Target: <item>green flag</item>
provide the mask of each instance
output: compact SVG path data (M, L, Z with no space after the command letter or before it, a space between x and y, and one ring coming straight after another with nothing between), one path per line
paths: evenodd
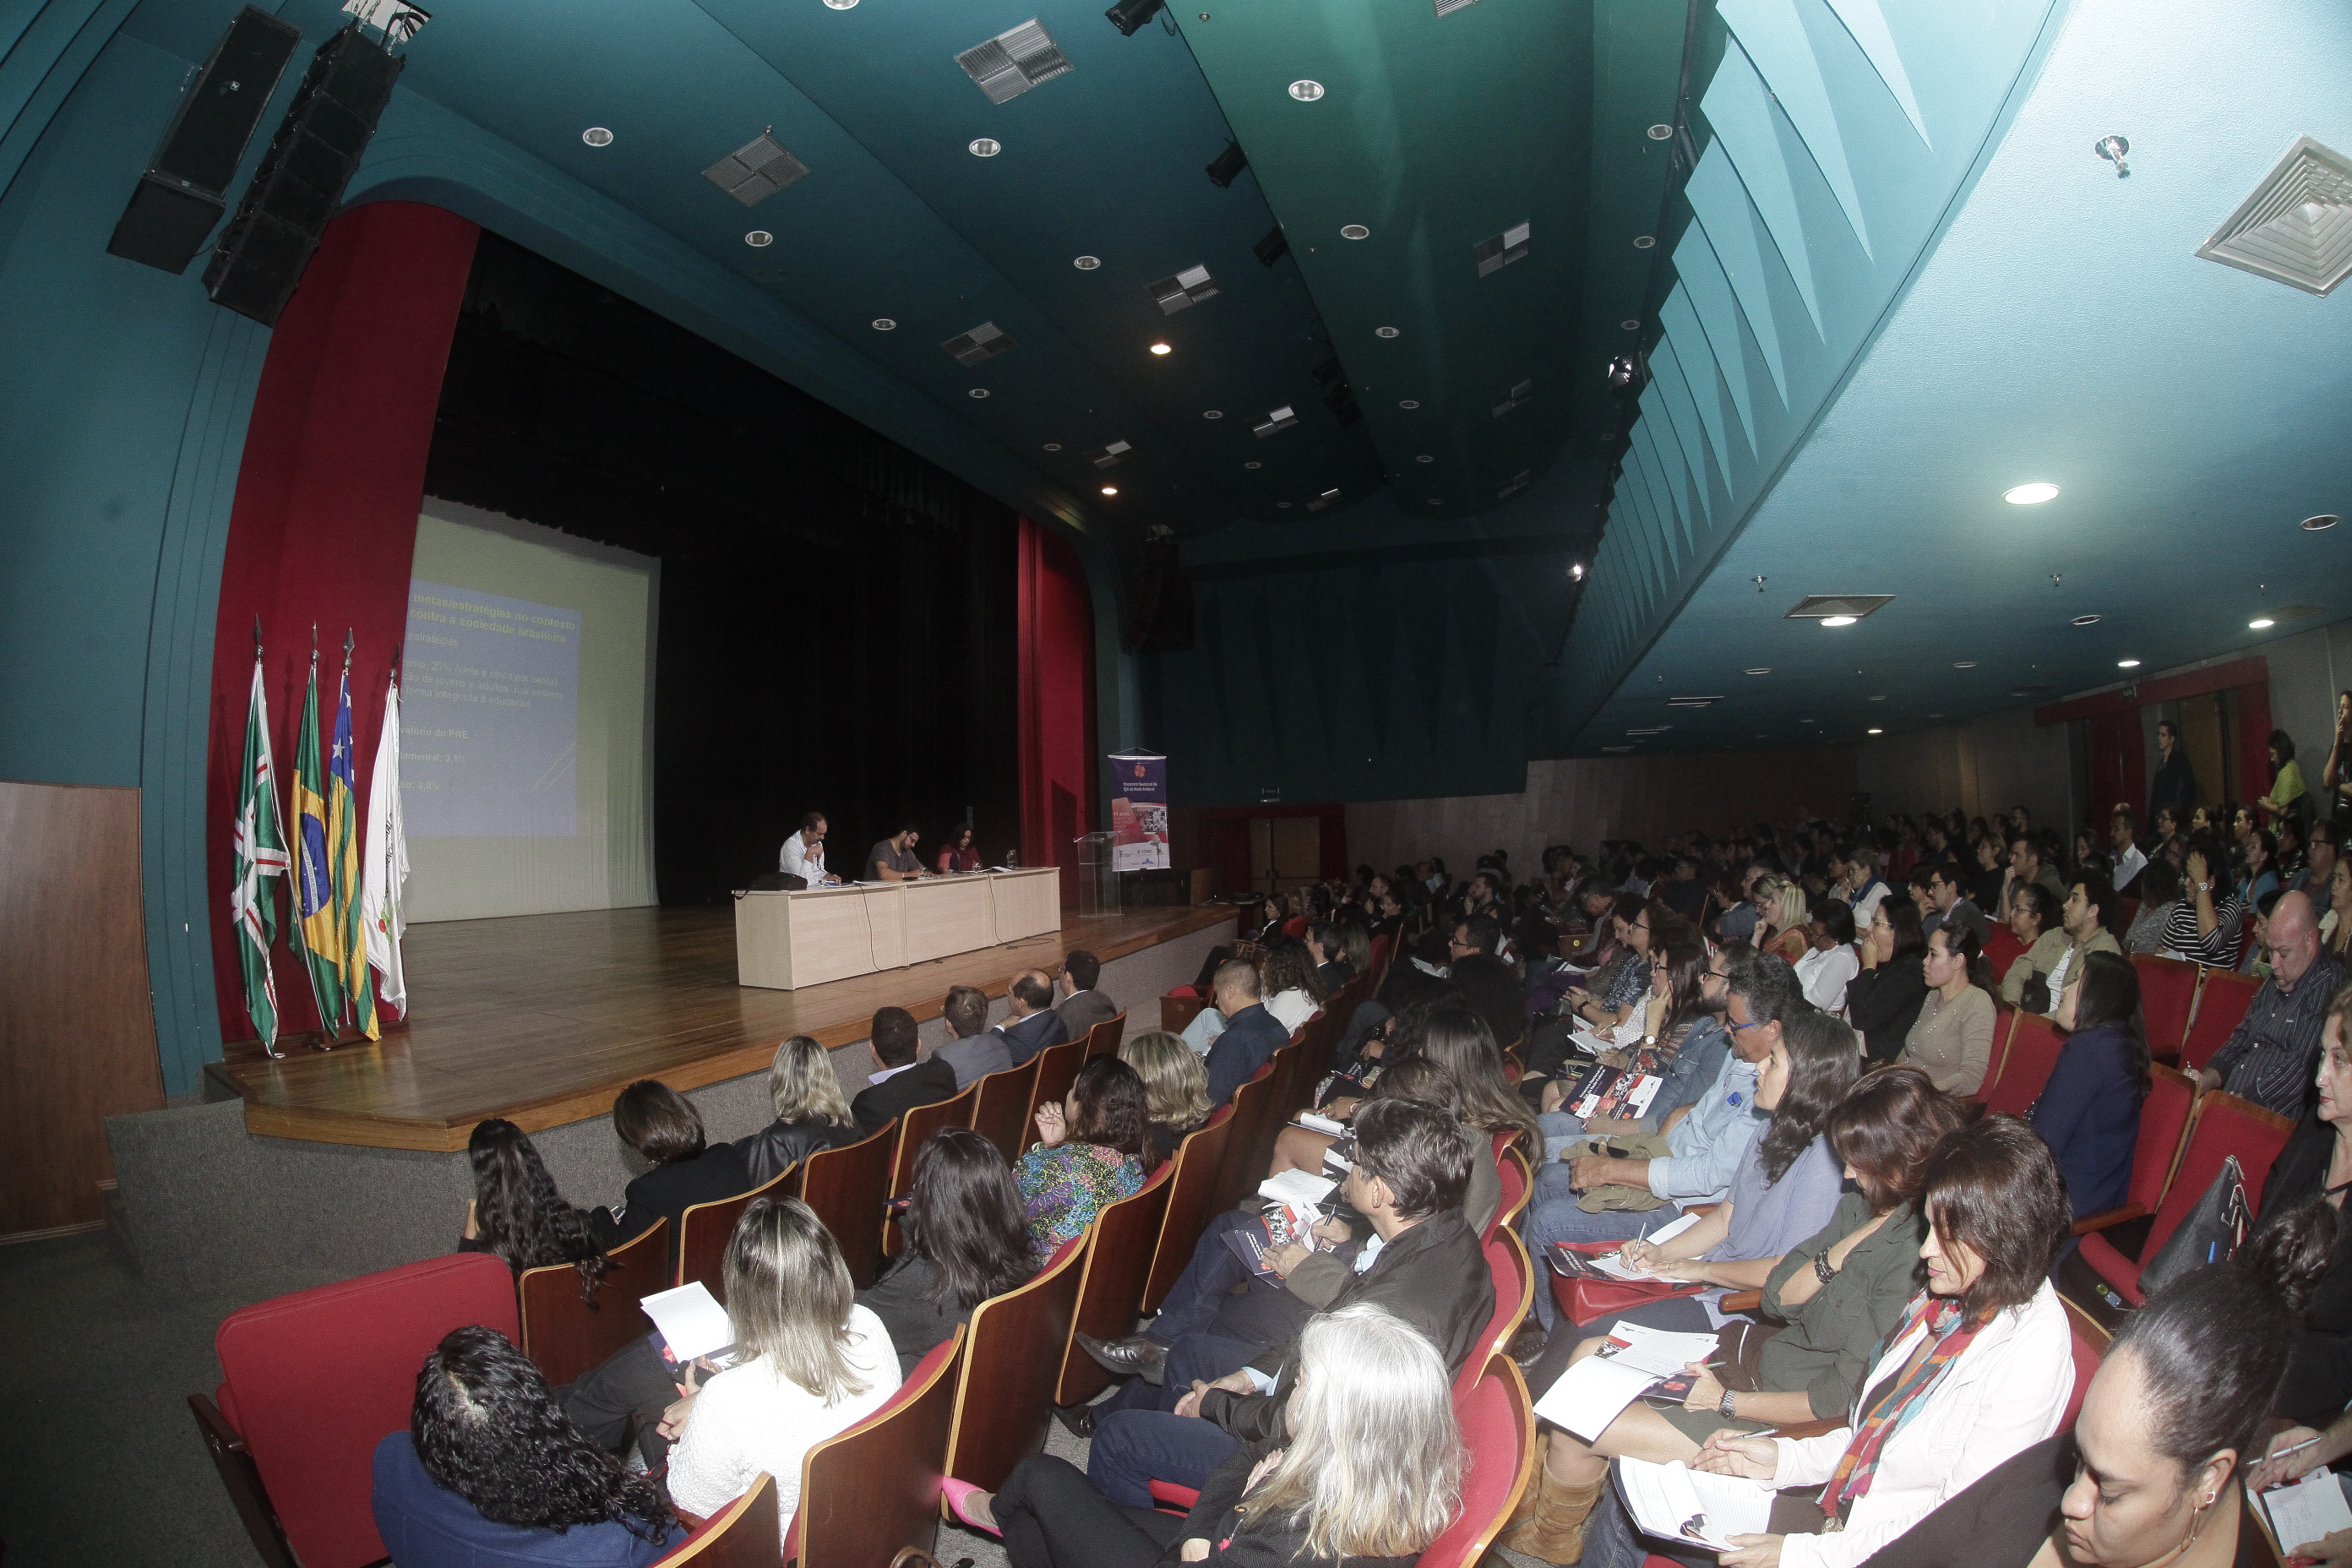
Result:
M237 815L233 833L236 866L230 903L241 958L247 1010L266 1049L274 1056L279 1016L269 951L276 936L276 894L268 879L285 877L290 868L276 791L260 653L257 646Z
M304 956L323 1027L331 1034L343 1019L347 1008L341 976L341 938L335 908L334 883L329 854L327 782L319 743L317 658L314 650L300 723L292 793L297 921L293 932Z

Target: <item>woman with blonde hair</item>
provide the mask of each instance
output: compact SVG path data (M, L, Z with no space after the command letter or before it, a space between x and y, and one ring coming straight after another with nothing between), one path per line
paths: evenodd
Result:
M810 1447L845 1429L883 1405L901 1381L898 1360L887 1332L874 1312L855 1302L852 1281L833 1236L804 1203L789 1198L757 1200L748 1208L730 1240L722 1266L728 1313L734 1331L733 1363L670 1406L662 1422L662 1435L675 1438L668 1472L668 1494L679 1508L707 1518L743 1493L762 1470L774 1478L780 1516L788 1522L797 1510L803 1457Z
M1171 1159L1183 1138L1204 1124L1213 1110L1208 1097L1205 1062L1178 1035L1155 1029L1139 1035L1122 1044L1118 1058L1135 1069L1144 1086L1149 1134L1160 1160Z
M1802 885L1793 879L1768 878L1759 882L1758 906L1764 910L1769 934L1758 942L1758 952L1777 953L1793 964L1811 951L1810 910Z
M1444 1363L1427 1338L1380 1306L1361 1302L1311 1320L1299 1338L1300 1370L1277 1436L1242 1445L1210 1475L1186 1517L1113 1505L1069 1462L1046 1455L1025 1459L993 1496L950 1479L945 1483L950 1505L967 1526L1002 1536L1013 1568L1149 1568L1165 1560L1215 1567L1280 1563L1312 1568L1409 1563L1450 1524L1459 1505L1465 1456Z
M768 1083L775 1121L738 1145L754 1187L761 1186L816 1152L858 1142L859 1135L825 1048L809 1036L793 1036L778 1045L769 1072Z

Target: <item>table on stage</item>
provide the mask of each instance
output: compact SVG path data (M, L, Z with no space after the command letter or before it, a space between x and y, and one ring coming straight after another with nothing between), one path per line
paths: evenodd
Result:
M749 891L738 895L734 908L740 985L790 990L921 963L1058 931L1062 921L1058 869L1048 867L791 891Z

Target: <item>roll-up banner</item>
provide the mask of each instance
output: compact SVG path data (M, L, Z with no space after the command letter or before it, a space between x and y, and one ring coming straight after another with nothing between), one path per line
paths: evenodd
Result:
M1113 753L1109 758L1118 792L1111 802L1111 826L1114 842L1113 863L1116 871L1165 868L1170 865L1166 756L1154 753Z

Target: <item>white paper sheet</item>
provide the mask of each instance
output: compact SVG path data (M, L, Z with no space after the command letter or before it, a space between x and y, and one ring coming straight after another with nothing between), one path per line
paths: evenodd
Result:
M1301 1111L1297 1118L1297 1125L1335 1137L1342 1135L1346 1130L1344 1124L1337 1121L1311 1111Z
M2260 1495L2282 1552L2292 1552L2297 1546L2317 1542L2332 1531L2352 1529L2352 1504L2348 1506L2336 1474L2324 1468L2311 1473L2294 1485L2273 1489Z
M727 1348L733 1343L734 1332L725 1310L699 1280L684 1286L645 1297L639 1304L659 1330L674 1359L682 1363Z
M1607 1337L1613 1348L1592 1359L1607 1359L1618 1364L1645 1369L1654 1377L1666 1377L1680 1373L1691 1363L1709 1361L1718 1345L1716 1334L1704 1332L1675 1332L1655 1330L1622 1319L1610 1327Z
M1257 1190L1260 1196L1267 1200L1302 1207L1319 1205L1326 1202L1336 1189L1338 1184L1307 1172L1294 1169L1266 1179L1261 1183Z
M1558 1379L1536 1406L1537 1415L1590 1442L1596 1440L1622 1410L1659 1380L1657 1374L1636 1366L1620 1364L1614 1359L1593 1356L1574 1363Z
M1763 1484L1744 1479L1690 1470L1680 1462L1664 1466L1629 1458L1617 1459L1622 1491L1636 1525L1645 1533L1663 1541L1694 1542L1719 1551L1731 1551L1731 1535L1768 1533L1772 1491Z

